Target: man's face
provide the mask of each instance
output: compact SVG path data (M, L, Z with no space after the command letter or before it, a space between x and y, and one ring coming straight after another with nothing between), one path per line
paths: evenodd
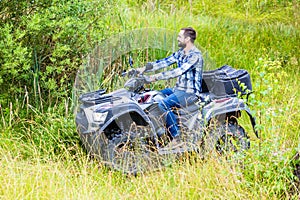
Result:
M181 30L178 35L177 39L178 43L178 47L180 47L185 48L186 46L186 39L185 41L186 38L184 36L184 30Z

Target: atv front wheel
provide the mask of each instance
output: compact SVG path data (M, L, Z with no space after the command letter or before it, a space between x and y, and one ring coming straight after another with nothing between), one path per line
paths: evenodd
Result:
M109 163L113 169L120 171L127 174L135 174L143 172L152 168L156 168L158 163L159 163L158 159L158 155L155 150L154 146L149 139L144 136L146 131L147 131L145 126L137 126L131 130L118 135L117 135L110 140L108 146Z

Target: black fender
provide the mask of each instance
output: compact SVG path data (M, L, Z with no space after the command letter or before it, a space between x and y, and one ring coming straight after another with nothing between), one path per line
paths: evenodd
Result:
M134 122L139 122L136 124L143 125L149 124L153 132L154 129L152 121L150 119L146 113L142 110L140 106L135 103L131 102L130 103L124 104L119 105L112 108L109 115L110 118L106 121L104 125L100 127L100 131L102 131L106 129L113 121L117 120L122 116L131 117ZM134 113L134 117L131 116L133 116L132 113Z
M202 110L202 114L205 122L207 123L213 118L220 115L225 115L229 113L235 113L238 111L246 111L250 119L253 130L258 139L260 137L259 136L258 132L255 127L256 125L256 120L254 116L252 114L250 109L244 101L243 99L240 99L236 97L228 97L230 98L225 98L212 101L212 102L205 106Z

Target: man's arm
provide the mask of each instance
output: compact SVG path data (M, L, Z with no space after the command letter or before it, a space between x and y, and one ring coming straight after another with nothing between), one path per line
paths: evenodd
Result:
M177 59L178 53L179 52L176 52L171 55L165 58L158 60L154 62L151 62L147 63L145 67L135 69L141 73L146 72L152 72L169 66L175 63Z
M164 72L163 72L150 76L152 80L165 80L178 77L179 76L183 74L188 70L197 62L202 58L197 55L198 54L191 54L193 55L189 55L188 61L185 63L179 68L180 67Z
M175 63L177 59L178 55L178 52L176 52L171 55L165 58L158 60L154 62L151 62L151 63L153 67L150 71L155 71L169 66Z

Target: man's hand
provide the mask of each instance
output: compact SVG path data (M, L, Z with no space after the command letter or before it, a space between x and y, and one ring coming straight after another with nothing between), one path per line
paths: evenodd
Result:
M150 62L148 62L145 66L140 68L136 68L137 72L141 74L145 72L153 69L153 64Z
M148 62L145 67L145 70L148 71L153 69L153 64L150 62Z
M150 83L156 81L155 77L150 75L151 76L144 76L145 80L146 83Z

